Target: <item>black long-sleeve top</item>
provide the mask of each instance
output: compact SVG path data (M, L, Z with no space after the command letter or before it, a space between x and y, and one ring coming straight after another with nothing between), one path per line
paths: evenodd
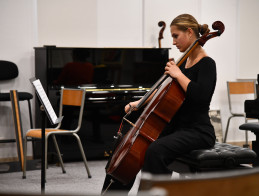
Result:
M191 81L188 85L185 99L179 110L173 118L169 125L169 130L175 130L185 128L193 129L193 131L198 131L208 136L215 137L214 129L210 121L209 115L210 103L215 89L217 76L216 73L216 66L215 62L212 58L208 57L203 57L200 61L190 68L185 68L186 61L179 67L185 76L186 75Z

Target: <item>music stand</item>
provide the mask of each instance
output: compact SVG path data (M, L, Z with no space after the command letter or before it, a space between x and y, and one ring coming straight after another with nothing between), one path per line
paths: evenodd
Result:
M42 128L41 126L42 132L42 141L41 139L42 145L42 153L41 172L41 192L44 193L45 191L45 180L46 182L45 175L45 168L46 170L45 163L45 117L47 114L49 121L50 121L52 125L57 124L62 121L62 119L63 117L58 118L49 100L41 83L39 79L33 78L31 78L30 81L34 87L37 95L38 101L40 102L40 106L42 122Z

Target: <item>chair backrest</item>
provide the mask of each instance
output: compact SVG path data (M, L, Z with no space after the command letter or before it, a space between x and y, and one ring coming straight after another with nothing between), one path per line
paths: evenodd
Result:
M228 84L229 94L254 94L255 92L255 82L253 81L249 81L245 82L227 82Z
M227 81L228 99L229 103L229 107L231 114L232 112L232 101L231 96L234 95L253 95L253 98L256 98L256 86L255 81L236 81L230 82L232 81ZM243 103L244 100L240 101Z
M80 108L78 121L78 125L76 129L73 131L78 132L81 126L83 114L84 109L85 97L85 93L86 93L85 89L73 89L63 88L62 86L61 90L61 94L60 107L59 116L61 117L63 113L63 106L79 106Z
M8 61L0 60L0 80L6 80L13 79L17 77L19 73L17 65L12 62Z

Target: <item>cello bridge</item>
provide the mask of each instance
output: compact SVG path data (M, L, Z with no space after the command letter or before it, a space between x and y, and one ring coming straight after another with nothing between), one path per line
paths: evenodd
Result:
M136 125L124 117L123 116L123 120L124 120L134 127L136 127Z

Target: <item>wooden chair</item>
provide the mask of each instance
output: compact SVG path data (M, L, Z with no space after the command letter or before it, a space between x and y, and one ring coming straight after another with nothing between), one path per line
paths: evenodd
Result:
M180 196L186 195L197 196L242 196L246 195L253 196L259 196L259 168L253 168L251 169L245 169L241 170L207 173L206 174L190 176L187 178L171 179L170 177L162 176L153 176L150 174L142 174L140 185L140 190L142 191L156 189L162 189L166 191L167 195Z
M85 89L70 89L62 88L61 91L60 108L59 113L59 117L62 117L63 111L63 107L66 106L76 106L80 107L78 123L76 128L72 130L61 129L61 125L62 121L60 122L56 128L49 128L45 129L45 165L47 168L47 148L48 140L50 136L53 140L58 156L61 166L63 173L65 173L64 165L56 139L55 135L69 135L75 137L78 143L85 166L86 169L88 174L88 178L91 178L90 170L89 169L87 163L86 157L79 137L77 134L81 127L82 120L84 108L85 98ZM27 131L24 141L24 153L25 153L23 174L23 178L26 178L26 165L27 143L27 138L32 138L41 139L41 129L31 129Z
M256 86L254 81L248 81L232 82L228 81L227 84L228 98L230 115L228 119L223 142L226 143L230 120L235 117L241 117L245 118L245 122L247 122L247 120L246 116L244 112L234 112L232 106L233 106L232 99L234 95L247 95L252 94L256 99ZM248 147L248 134L246 130L245 137L246 142L244 146L247 147ZM242 103L244 106L244 101L246 100L244 100L239 103Z

